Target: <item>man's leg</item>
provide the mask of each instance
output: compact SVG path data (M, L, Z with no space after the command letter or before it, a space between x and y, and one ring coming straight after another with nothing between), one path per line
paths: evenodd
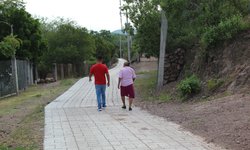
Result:
M125 98L125 94L126 90L125 92L125 87L121 86L120 88L120 92L123 105L122 108L125 109L126 109Z
M102 89L101 87L102 91L101 89L102 103L102 107L106 107L106 95L105 90L106 92L106 85L102 85Z
M134 86L132 85L134 84L130 85L128 90L129 92L129 111L132 111L132 106L133 100L135 97Z
M133 98L129 98L129 109L131 112L132 108Z
M122 108L125 109L126 109L125 98L125 96L121 96L122 102L123 104Z
M101 86L99 85L95 85L96 91L97 101L98 105L98 109L101 109Z

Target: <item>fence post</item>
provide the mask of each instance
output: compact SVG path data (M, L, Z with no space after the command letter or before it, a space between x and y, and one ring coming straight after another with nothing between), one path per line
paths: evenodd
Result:
M17 96L19 93L18 80L17 67L17 63L16 58L14 55L12 58L12 70L13 72L12 73L14 76L15 90Z
M88 61L84 61L84 75L88 75L89 71L89 66L87 62Z
M68 72L68 78L71 78L72 76L72 64L69 63L67 66L67 72L68 70L67 74Z
M58 79L57 74L57 64L56 63L52 64L54 65L54 77L55 81L57 81L57 77Z
M33 76L33 63L28 64L30 65L30 82L33 86L34 83Z
M35 84L39 83L38 82L38 69L36 63L34 66L34 70L35 76L34 74L35 80Z
M64 79L64 65L62 64L60 64L60 66L61 70L60 68L61 74L61 80Z

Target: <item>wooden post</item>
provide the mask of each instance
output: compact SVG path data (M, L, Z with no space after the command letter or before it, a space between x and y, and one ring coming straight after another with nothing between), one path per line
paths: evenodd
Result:
M17 68L17 63L16 58L14 55L12 58L12 74L14 74L15 89L16 95L20 94L19 93L18 79Z
M166 44L167 38L167 34L168 24L167 19L165 15L165 13L162 9L161 14L161 33L160 50L159 61L158 70L158 74L157 87L158 89L162 87L163 86L164 78L164 71L165 55Z
M61 80L64 79L64 65L62 64L60 64L61 70L60 68L61 74Z
M54 67L54 80L57 81L58 80L57 73L57 64L55 63L53 63Z

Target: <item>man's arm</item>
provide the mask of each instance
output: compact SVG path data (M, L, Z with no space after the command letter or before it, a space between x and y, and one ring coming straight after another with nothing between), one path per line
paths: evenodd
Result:
M89 82L93 81L92 80L91 78L93 74L93 67L94 69L93 65L90 69L89 74Z
M91 73L89 73L89 81L93 81L92 80L91 78L93 74Z
M110 86L110 77L109 73L106 73L106 77L108 82L107 85Z
M120 89L120 85L121 79L120 77L118 80L118 89Z
M136 77L136 75L134 69L133 70L133 83L135 81Z

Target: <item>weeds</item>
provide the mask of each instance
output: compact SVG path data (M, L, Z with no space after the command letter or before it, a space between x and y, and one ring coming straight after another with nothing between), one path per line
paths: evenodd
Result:
M147 72L142 72L139 74L144 74L145 76L146 77L136 79L135 83L136 89L137 90L139 94L142 99L142 100L149 101L167 102L171 100L172 98L169 93L163 90L159 91L156 90L156 86L157 72L155 71L151 71Z
M3 99L1 99L0 104L0 115L3 118L0 118L0 122L5 122L3 125L3 130L9 130L10 133L1 139L0 146L0 150L28 150L41 149L42 141L43 137L44 117L44 106L66 90L74 83L78 80L74 79L68 79L66 80L60 81L59 80L60 84L42 85L30 86L26 91L22 92L19 96L15 96ZM11 119L3 119L5 118L13 118Z

